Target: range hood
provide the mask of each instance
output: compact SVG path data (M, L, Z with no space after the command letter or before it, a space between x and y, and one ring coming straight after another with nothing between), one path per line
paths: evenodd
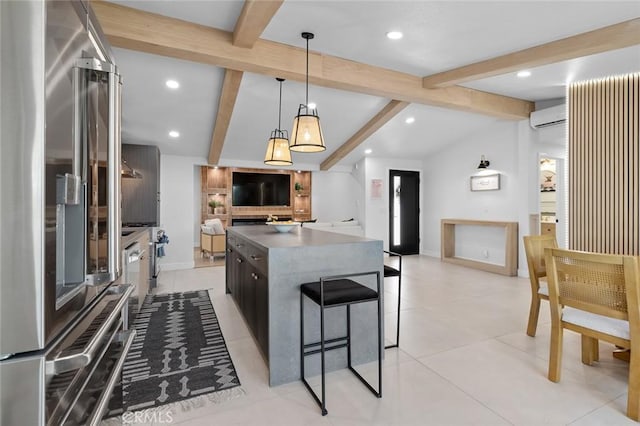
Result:
M124 178L131 178L140 179L142 178L142 174L137 171L127 164L126 160L122 159L121 162L122 167L121 168L121 177Z

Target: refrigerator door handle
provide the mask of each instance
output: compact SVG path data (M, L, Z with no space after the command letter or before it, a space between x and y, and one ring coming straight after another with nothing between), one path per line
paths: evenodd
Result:
M127 308L128 299L134 288L131 284L126 284L110 288L108 291L122 293L113 310L99 328L81 352L71 355L59 357L45 363L45 370L47 375L55 375L87 366L94 358L104 338L113 325L120 317L121 312L123 308ZM125 311L123 315L128 315Z
M114 389L120 378L120 374L123 368L127 355L136 336L136 330L121 331L115 338L124 341L123 351L120 357L116 363L108 379L107 383L98 400L96 406L89 419L87 420L86 425L95 426L99 425L102 419L104 413L107 407Z

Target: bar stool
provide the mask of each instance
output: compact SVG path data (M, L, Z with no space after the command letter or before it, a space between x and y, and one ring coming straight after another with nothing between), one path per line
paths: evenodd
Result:
M301 377L304 384L320 407L323 416L327 414L326 405L325 380L325 351L347 347L348 367L361 382L378 398L382 398L382 315L380 289L381 285L380 271L367 272L321 277L319 282L306 283L301 285L300 300L300 331ZM378 357L378 392L352 367L351 334L351 304L377 301L378 329L378 339L377 343ZM320 306L320 342L304 344L304 295ZM346 306L347 336L325 340L324 310L340 306ZM321 397L320 399L305 379L305 357L319 353L321 357ZM350 279L358 276L376 275L377 292Z
M401 254L385 250L382 251L387 254L391 256L399 256L399 264L397 269L392 267L385 264L384 267L384 278L393 277L398 277L398 290L397 313L396 341L397 343L385 346L385 349L393 348L399 346L400 317L401 289L401 282L402 260L402 256Z

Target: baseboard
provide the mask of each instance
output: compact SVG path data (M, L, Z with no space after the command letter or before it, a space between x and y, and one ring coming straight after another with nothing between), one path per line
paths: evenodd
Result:
M529 276L528 269L518 269L517 274L518 277L525 278L529 278Z
M176 270L193 269L195 265L195 261L190 261L192 262L174 263L161 263L160 266L161 270L165 271Z
M440 258L440 253L439 251L425 250L427 251L422 251L421 254L424 255L431 257L438 258Z

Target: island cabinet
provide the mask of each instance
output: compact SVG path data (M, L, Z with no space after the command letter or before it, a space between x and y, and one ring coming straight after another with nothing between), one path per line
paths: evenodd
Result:
M245 239L227 235L226 291L233 296L264 357L268 360L269 346L268 319L268 252Z
M272 227L264 225L227 227L226 240L226 291L233 298L265 359L269 370L269 384L273 386L300 380L300 284L315 281L322 277L348 273L377 271L382 275L383 265L382 241L298 227L287 233L278 233ZM363 303L351 307L352 338L355 343L351 361L356 365L377 360L377 307L375 303ZM346 328L346 309L342 306L331 309L326 317L325 333L327 339L344 337ZM311 300L305 300L305 328L306 344L319 341L319 309ZM347 364L347 350L334 350L327 358L327 371L345 368ZM307 358L306 373L311 376L319 373L319 355ZM375 275L353 278L372 289L376 288Z

